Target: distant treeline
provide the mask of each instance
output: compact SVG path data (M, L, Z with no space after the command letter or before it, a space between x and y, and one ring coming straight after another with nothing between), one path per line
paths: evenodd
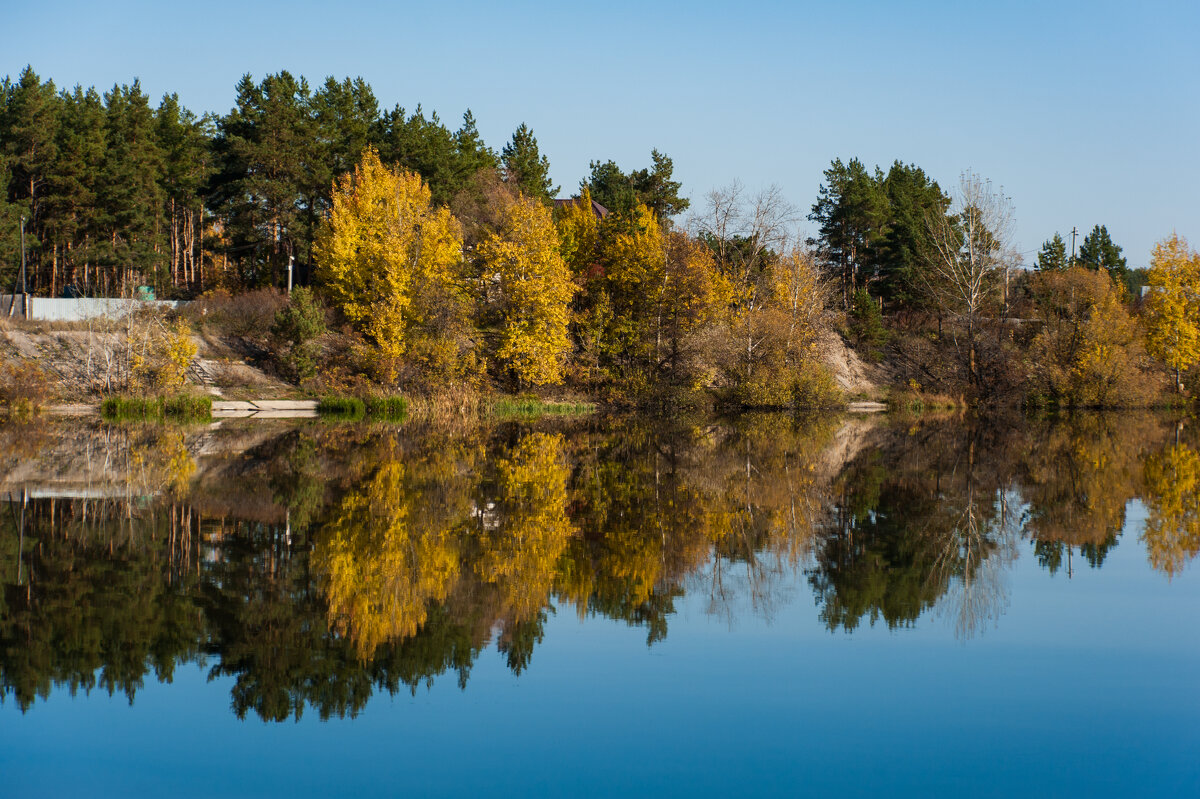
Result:
M497 172L527 195L551 200L548 162L529 127L522 125L499 152L485 144L468 109L456 131L420 108L382 110L369 84L361 79L327 79L318 89L284 71L255 82L248 74L238 82L234 107L224 115L193 113L172 93L154 106L137 81L102 92L80 87L62 91L27 67L16 79L4 78L0 91L0 293L15 289L21 260L20 219L25 218L28 290L40 294L119 294L131 285L152 285L163 295L185 296L220 286L233 290L282 284L290 257L301 271L309 267L316 228L329 208L334 178L351 170L368 144L375 147L384 161L420 173L438 204L447 205L483 172ZM670 160L655 152L655 168L626 175L611 161L593 163L593 195L619 205L631 186L670 175ZM671 213L686 207L686 201L668 197Z

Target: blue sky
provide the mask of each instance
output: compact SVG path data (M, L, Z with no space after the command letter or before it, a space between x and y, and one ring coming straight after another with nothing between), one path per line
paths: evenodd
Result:
M173 90L194 111L228 111L238 77L288 69L318 84L326 75L365 77L384 107L423 105L455 128L465 108L472 108L485 139L498 150L523 120L532 127L565 194L587 174L589 160L611 158L627 170L646 166L654 146L671 156L695 209L711 188L739 179L750 189L774 183L806 214L831 158L857 158L886 167L895 159L918 164L947 188L968 168L1004 186L1017 208L1016 243L1031 263L1044 238L1104 223L1134 265L1145 265L1153 242L1174 230L1200 243L1200 2L1000 2L686 3L378 2L206 3L117 2L10 3L0 35L0 74L15 75L27 64L63 88L79 83L103 89L138 77L153 99Z

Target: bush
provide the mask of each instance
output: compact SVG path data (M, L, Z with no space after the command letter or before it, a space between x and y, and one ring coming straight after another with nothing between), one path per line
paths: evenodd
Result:
M14 414L26 414L40 409L50 394L51 388L49 379L43 370L36 364L31 361L23 361L16 364L10 364L5 366L0 378L0 404Z
M276 313L271 329L271 336L278 350L277 360L281 369L289 378L298 383L317 374L316 357L318 351L312 342L326 331L324 308L310 289L298 286L293 291L287 305Z
M222 289L204 294L189 307L188 314L197 325L215 329L219 332L248 339L263 340L267 338L277 315L287 302L286 298L275 288L267 288L232 295Z
M845 397L829 370L818 364L804 363L792 383L792 405L795 410L811 410L835 408L844 405Z
M850 336L853 341L870 360L878 361L882 356L880 350L888 341L888 333L877 300L871 296L866 289L859 289L854 295L849 317L849 326Z

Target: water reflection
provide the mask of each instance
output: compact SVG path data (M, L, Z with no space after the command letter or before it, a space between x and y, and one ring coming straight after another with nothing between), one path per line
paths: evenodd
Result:
M1051 575L1101 565L1126 528L1125 509L1135 499L1145 503L1149 521L1137 534L1152 567L1171 577L1200 551L1200 457L1193 432L1170 420L1146 415L1084 416L1061 421L945 421L902 427L886 422L827 418L804 421L764 414L730 422L653 423L635 419L451 429L237 425L216 428L0 427L0 693L25 709L54 690L100 689L134 698L148 676L168 682L179 663L196 662L233 681L232 708L236 715L283 721L311 709L324 718L357 714L375 692L414 691L450 671L464 687L479 654L494 642L515 673L529 667L555 608L643 627L650 645L668 635L675 601L686 592L703 596L710 613L732 625L746 613L770 618L784 601L812 601L827 628L852 632L864 623L904 628L930 613L966 639L999 622L1010 599L1006 574L1024 546Z

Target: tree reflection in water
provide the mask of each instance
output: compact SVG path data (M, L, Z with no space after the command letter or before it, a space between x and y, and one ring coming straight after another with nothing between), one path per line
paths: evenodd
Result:
M1056 421L935 421L912 426L830 418L804 421L754 414L733 422L654 423L635 419L455 428L315 426L270 433L261 428L88 428L73 435L28 436L0 427L0 580L0 691L25 709L57 688L122 692L132 701L148 673L168 682L179 663L206 663L212 676L231 677L233 712L279 721L313 710L323 717L355 715L376 691L414 691L450 670L464 687L478 655L493 642L517 674L531 666L549 614L562 607L643 627L650 645L666 637L678 597L701 594L710 612L733 624L748 613L770 618L806 582L828 629L852 631L864 622L907 627L932 610L965 639L998 621L1008 603L1006 575L1024 540L1050 574L1101 564L1123 533L1128 502L1141 499L1149 513L1140 541L1153 568L1173 576L1200 551L1200 459L1192 431L1151 415L1082 416Z

